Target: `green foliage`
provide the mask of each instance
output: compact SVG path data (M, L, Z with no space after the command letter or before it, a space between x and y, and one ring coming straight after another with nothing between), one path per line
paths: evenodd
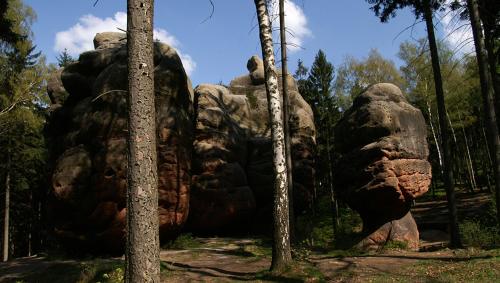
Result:
M312 108L316 130L316 141L317 145L315 158L316 164L316 180L321 186L317 189L323 194L332 190L332 161L335 157L334 150L334 139L333 126L340 118L340 110L338 104L338 100L333 91L334 71L333 64L328 61L325 53L321 50L319 50L309 71L307 69L299 59L298 68L294 76L298 81L299 91Z
M482 210L473 218L466 219L460 223L460 229L464 244L468 246L482 248L489 248L500 247L500 229L498 226L496 216L496 207L494 199L486 208Z
M22 35L13 42L2 41L0 45L0 149L0 176L2 192L6 186L7 175L10 175L11 201L10 215L11 233L10 238L16 248L14 256L22 256L27 255L28 244L28 236L32 232L30 227L37 225L41 212L35 203L45 195L45 186L46 151L43 133L45 122L45 109L47 102L45 79L47 75L47 69L44 58L34 51L30 27L35 16L33 11L21 1L8 1L7 17L11 20L13 32Z
M116 267L116 268L109 271L107 271L101 275L96 282L109 283L119 283L124 282L124 268L122 267Z
M79 273L77 279L71 282L86 283L94 282L99 283L119 283L124 282L124 262L121 260L110 260L97 259L90 261L85 261L78 264ZM69 277L65 278L68 274L62 272L58 272L55 277L57 282L65 282L65 280L70 283ZM75 277L75 272L70 272L71 277ZM39 282L51 282L49 281L41 281ZM68 264L67 267L71 267Z
M371 8L374 12L376 16L380 18L381 22L388 22L389 19L395 17L397 9L410 8L417 19L423 16L424 12L424 6L425 0L365 0L370 4L372 4ZM429 0L428 2L432 10L437 10L442 9L442 5L446 2L443 0L435 0L433 1Z
M473 220L466 220L460 224L460 229L462 236L463 241L465 245L474 247L487 248L496 247L500 246L500 232L496 226L486 226L480 222Z
M2 49L7 50L12 53L25 53L33 47L29 38L31 35L31 25L36 18L34 11L28 6L23 4L22 0L4 0L0 5L0 45Z
M372 49L366 58L359 60L349 56L344 59L344 61L338 70L338 74L335 83L335 91L340 100L340 106L344 111L350 107L354 99L372 84L385 82L394 84L401 88L404 86L404 80L393 62L382 57L382 56L376 49Z
M73 63L77 60L71 56L68 52L67 49L63 49L65 50L59 54L56 59L57 59L59 67L65 67L72 63Z
M447 121L452 127L450 134L452 141L451 147L455 164L454 175L457 180L457 185L462 183L464 187L474 188L471 182L471 171L469 171L469 163L473 164L477 183L475 187L487 187L488 172L478 166L489 162L488 155L483 133L483 123L482 107L476 59L468 55L461 59L455 58L454 50L442 42L438 45L445 97L445 102L447 106ZM433 176L440 177L440 167L437 144L439 144L441 137L438 124L437 102L435 96L435 89L430 56L426 39L420 39L416 43L408 42L401 44L398 56L404 62L401 71L406 82L404 90L411 102L422 111L428 126L430 154L430 160L433 166ZM471 160L468 159L467 151L469 151ZM439 182L437 177L432 180Z

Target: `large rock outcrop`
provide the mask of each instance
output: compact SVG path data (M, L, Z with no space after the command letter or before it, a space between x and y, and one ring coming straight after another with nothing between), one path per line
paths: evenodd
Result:
M257 56L253 56L247 63L249 74L233 79L229 86L215 85L200 85L195 90L197 112L193 162L193 181L191 193L191 208L188 222L191 229L210 232L241 228L266 229L271 223L273 196L273 180L272 147L264 76L263 63ZM291 108L290 116L294 181L294 204L296 212L304 209L310 201L314 185L313 152L315 145L315 130L311 108L299 94L295 81L289 76L289 92Z
M354 100L353 105L335 127L335 138L336 150L342 155L335 167L335 180L337 193L355 210L359 212L363 221L363 229L367 236L359 245L362 249L380 249L388 240L406 242L409 248L417 249L419 236L416 224L409 211L413 200L427 191L431 181L431 167L428 161L427 131L424 117L418 109L410 105L399 89L395 85L383 83L371 86Z
M116 253L121 252L124 246L125 202L127 183L126 141L127 133L127 57L125 33L100 33L94 39L95 50L81 54L78 61L53 74L48 83L48 92L52 102L48 133L53 165L52 182L49 205L49 219L56 235L68 247L86 251ZM157 140L158 159L160 236L164 239L175 237L188 218L191 156L193 135L193 91L180 59L174 49L162 43L156 42L154 48Z

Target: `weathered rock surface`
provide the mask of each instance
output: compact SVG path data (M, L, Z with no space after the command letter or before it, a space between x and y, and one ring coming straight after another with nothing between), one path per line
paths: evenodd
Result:
M118 253L124 248L125 202L127 183L126 141L127 133L127 77L126 36L121 33L105 33L96 35L94 42L96 50L82 53L77 62L54 74L47 86L53 105L48 132L51 154L55 159L49 205L49 216L56 236L69 246L83 251ZM158 159L160 235L163 239L175 237L188 217L191 156L193 135L193 94L191 84L174 49L162 43L155 43L155 75L157 142Z
M425 121L420 111L409 104L399 89L391 84L382 83L371 86L362 94L355 99L352 106L335 127L336 148L342 156L335 166L335 180L337 193L355 210L359 212L363 221L364 232L368 235L359 245L365 248L381 248L388 240L396 240L406 242L410 248L418 248L418 231L409 210L413 200L427 191L431 181L431 166L427 160L429 152L426 140L427 134Z
M191 209L188 223L191 228L198 231L219 231L223 229L233 229L237 226L258 229L271 224L271 216L273 197L273 178L272 149L266 92L264 82L263 64L260 58L253 56L247 63L249 74L233 79L228 87L219 85L200 85L195 90L197 112L193 162L193 181L191 195ZM295 81L289 76L289 92L291 108L290 126L291 130L294 180L294 203L296 211L300 211L306 207L311 199L314 184L313 153L315 145L315 131L313 116L311 109L298 92Z

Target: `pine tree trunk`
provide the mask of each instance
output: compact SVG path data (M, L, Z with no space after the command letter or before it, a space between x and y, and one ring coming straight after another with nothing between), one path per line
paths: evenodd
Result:
M279 272L287 268L292 263L291 254L289 232L289 214L288 191L285 142L283 127L283 120L280 97L278 86L278 79L276 74L271 25L265 0L254 0L256 8L259 26L260 39L263 57L266 82L266 87L268 102L268 109L271 122L271 129L273 148L273 159L275 178L275 190L273 215L274 221L272 259L271 270Z
M29 197L30 209L31 211L30 216L28 222L28 256L31 256L32 254L32 240L33 222L34 211L33 208L33 192L34 191L30 190Z
M484 162L483 163L483 171L486 176L488 185L488 189L490 193L493 193L493 187L491 183L490 171L493 166L493 163L489 147L488 139L486 135L485 128L482 119L479 119L481 123L481 130L484 143L485 146L483 148L485 149L488 163ZM485 165L487 164L488 166Z
M290 108L288 89L288 72L287 68L286 31L285 19L284 0L279 0L280 26L281 55L282 67L282 85L283 107L283 119L284 125L285 143L287 166L288 188L289 208L290 230L290 241L294 243L295 237L295 219L293 202L294 196L293 178L292 174L293 170L292 151L290 127L289 128Z
M495 111L497 114L500 113L500 79L497 73L497 67L496 56L494 50L494 43L495 38L491 34L491 32L487 32L486 35L485 46L487 53L490 74L494 91Z
M140 0L128 0L127 8L128 14L127 26L128 32L127 44L128 48L128 95L129 113L128 126L129 132L128 147L129 151L128 160L127 222L126 269L125 282L160 282L159 235L157 171L156 137L153 50L153 0L148 1Z
M328 183L330 195L330 201L332 214L332 218L333 232L336 237L337 235L339 222L338 211L338 203L336 198L334 189L333 184L333 175L332 162L330 148L330 142L331 138L330 131L328 128L326 130L327 136L326 140L328 169Z
M485 114L489 139L493 162L493 168L495 183L495 192L498 224L500 227L500 140L495 110L494 96L494 92L491 79L488 70L487 57L485 49L478 9L477 0L467 0L468 7L471 21L471 25L473 33L479 71L481 90L483 102L483 110Z
M440 66L437 46L434 32L433 17L432 11L430 5L429 0L424 0L424 14L427 30L433 70L438 108L438 119L441 130L443 154L444 180L448 204L450 228L450 246L455 248L461 246L455 197L452 159L447 129L446 116L446 110Z
M10 205L10 161L9 159L7 166L7 168L5 180L5 200L4 198L5 204L4 216L3 237L3 262L4 262L8 261L9 257L9 235Z

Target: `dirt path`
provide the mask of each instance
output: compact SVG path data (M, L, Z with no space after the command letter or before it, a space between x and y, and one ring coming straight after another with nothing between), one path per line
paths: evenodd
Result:
M183 250L162 250L160 256L162 261L167 264L169 270L163 277L174 282L223 282L246 281L250 280L255 277L258 273L270 267L270 260L266 255L266 251L257 245L255 240L246 239L214 238L202 239L203 247Z
M206 238L197 240L200 246L177 250L161 250L162 282L393 282L440 282L440 273L451 271L472 274L477 271L483 280L475 280L475 282L500 282L500 250L494 255L485 256L483 252L463 250L453 251L447 249L433 252L413 252L391 251L383 254L360 256L341 257L324 254L313 254L303 261L298 261L292 269L285 274L278 275L267 272L270 265L270 248L257 239ZM102 273L112 274L113 270L122 268L123 259L98 259L82 261L74 260L55 260L31 257L0 264L0 282L52 282L116 282L103 280ZM472 281L465 277L458 277L459 282ZM457 277L452 277L445 282L454 282ZM101 269L107 264L110 269ZM497 272L492 274L487 272Z
M454 251L447 249L431 252L388 251L382 254L361 256L343 257L314 254L309 256L307 260L298 262L289 274L274 276L266 272L270 265L270 253L250 239L243 240L226 238L222 239L212 238L214 239L205 239L204 248L173 251L162 251L161 258L167 264L169 271L163 275L165 282L240 282L244 281L255 282L371 282L379 278L378 282L387 282L388 279L397 278L412 282L419 278L421 282L433 281L438 282L432 274L426 274L426 269L414 270L412 268L426 262L440 267L462 262L471 262L478 259L484 259L495 258L490 255L486 256L478 251L470 250L462 250ZM500 267L500 261L498 261L494 268ZM487 280L483 282L491 282Z

